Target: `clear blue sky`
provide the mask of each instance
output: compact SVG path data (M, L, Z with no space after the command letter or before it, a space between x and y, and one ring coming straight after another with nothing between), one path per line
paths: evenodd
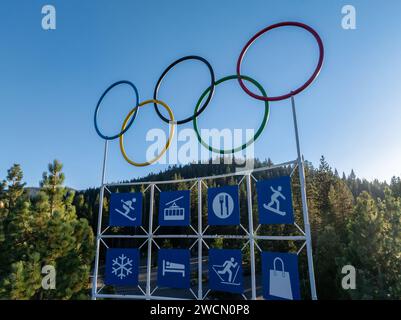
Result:
M316 82L296 98L303 154L316 165L323 154L332 166L348 174L352 168L360 177L385 179L401 174L401 110L400 105L401 43L399 39L401 28L401 1L333 1L207 0L200 1L168 0L133 1L69 0L27 1L1 0L0 5L0 127L0 178L5 177L7 169L15 162L22 165L28 185L36 187L48 163L55 158L63 161L67 185L79 189L100 184L103 142L96 134L93 125L93 113L97 100L104 89L115 80L126 79L136 83L142 100L152 98L154 85L162 71L175 59L190 54L201 55L210 61L218 78L234 73L237 57L246 41L261 28L280 21L293 20L309 24L319 32L325 44L326 56L322 71ZM309 75L317 58L315 42L309 35L301 30L285 28L262 37L248 53L243 66L243 73L254 77L272 94L281 94L302 83ZM258 125L263 113L263 104L248 97L234 81L217 87L215 98L199 119L200 128L252 128ZM186 62L169 74L160 92L160 98L172 106L177 119L190 115L199 96L208 85L208 73L200 63ZM288 101L271 103L271 117L266 129L255 145L255 155L260 158L270 157L275 163L296 158L290 105ZM133 127L126 135L127 151L137 160L144 160L146 130L153 128L168 128L156 116L151 106L142 109ZM127 88L121 88L107 98L99 120L106 133L116 132L133 103ZM124 161L118 150L118 140L111 143L107 180L113 181L141 176L165 167L134 168ZM52 3L57 9L57 30L45 31L41 28L41 7ZM341 7L348 3L355 6L357 15L357 30L341 29Z

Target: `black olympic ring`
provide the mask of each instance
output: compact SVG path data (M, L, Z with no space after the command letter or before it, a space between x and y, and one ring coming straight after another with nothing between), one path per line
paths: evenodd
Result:
M185 119L176 121L176 125L187 123L194 120L194 118L198 117L205 109L213 96L215 87L215 77L214 72L212 67L208 61L202 57L193 55L189 55L191 56L186 56L179 59L174 62L167 67L160 77L155 87L154 92L153 98L158 101L158 92L163 79L170 70L176 65L183 61L188 60L198 60L204 63L208 68L210 73L211 79L211 84L210 86L211 90L210 90L207 98L204 103L195 114ZM154 104L154 108L158 115L164 122L169 123L169 119L163 116L158 108L157 104Z

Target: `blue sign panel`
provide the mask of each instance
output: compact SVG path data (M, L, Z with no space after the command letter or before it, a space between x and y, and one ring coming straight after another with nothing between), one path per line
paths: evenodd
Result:
M262 252L262 266L263 288L263 298L270 300L300 300L300 290L298 268L298 255L290 253L266 252Z
M158 253L158 267L157 284L159 287L182 288L190 288L190 251L186 249L160 249Z
M293 224L294 222L291 187L291 180L289 176L285 176L277 178L262 181L258 181L256 185L258 201L259 221L260 224Z
M140 226L142 217L142 193L138 192L134 193L112 193L110 201L109 226Z
M241 250L215 249L209 249L209 288L212 290L236 293L243 293L243 285L242 262Z
M216 188L208 188L208 225L239 225L240 221L239 208L238 185L233 186L227 186Z
M106 258L106 269L105 284L108 285L135 286L138 284L139 258L139 249L107 249Z
M159 225L164 226L188 226L190 223L190 190L180 190L182 191L162 192L160 193L159 212Z

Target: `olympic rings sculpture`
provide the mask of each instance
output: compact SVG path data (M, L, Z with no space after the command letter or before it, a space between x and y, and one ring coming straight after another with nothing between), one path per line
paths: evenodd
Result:
M306 89L318 76L322 68L324 57L324 48L323 43L319 35L314 29L307 25L299 22L283 22L271 25L261 30L257 33L246 43L239 56L236 67L236 74L228 76L216 81L214 71L210 63L202 57L193 55L183 57L175 61L166 68L158 80L154 90L153 98L139 103L139 96L138 91L135 85L129 81L125 80L115 82L106 89L98 100L95 110L94 117L94 124L97 134L102 138L106 140L114 140L119 138L120 150L125 160L132 165L140 167L150 165L159 159L166 152L170 145L174 134L175 125L185 124L192 121L199 142L211 151L216 153L225 154L234 153L245 149L254 142L260 136L268 121L269 117L269 102L284 100L292 97ZM255 80L249 77L241 74L241 65L245 55L250 46L261 36L270 30L286 26L302 28L312 34L318 44L319 52L319 56L317 64L312 74L306 82L301 86L284 95L269 97L261 85ZM222 83L233 79L237 79L241 88L251 97L265 102L265 110L261 125L254 136L248 141L242 145L231 149L216 149L204 142L200 136L197 124L197 118L206 108L212 99L216 86ZM176 121L170 107L164 102L158 99L158 92L162 82L167 73L178 64L187 60L197 60L206 65L209 71L211 81L210 85L202 94L195 107L193 115L184 119ZM132 160L127 156L124 145L124 135L132 125L137 116L139 108L152 103L159 118L170 125L170 130L169 137L163 149L156 157L151 160L143 162L136 162ZM124 121L120 133L109 136L104 134L99 130L97 119L101 103L108 92L115 87L122 84L125 84L131 87L135 94L135 107L129 112ZM250 82L257 87L261 95L255 94L246 87L244 80ZM157 105L161 105L169 113L169 119L162 115Z

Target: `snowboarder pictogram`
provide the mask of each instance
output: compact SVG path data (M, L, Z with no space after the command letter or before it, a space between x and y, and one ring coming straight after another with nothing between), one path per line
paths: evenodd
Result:
M280 211L280 203L279 198L281 198L286 201L286 197L280 192L282 191L282 187L280 186L279 185L276 191L271 185L270 188L271 189L273 193L268 204L263 204L263 206L265 209L285 217L286 213L285 211ZM275 208L274 206L275 204Z
M122 280L132 273L132 266L133 268L132 262L134 261L123 254L122 255L117 257L116 259L112 259L112 273L114 274Z

